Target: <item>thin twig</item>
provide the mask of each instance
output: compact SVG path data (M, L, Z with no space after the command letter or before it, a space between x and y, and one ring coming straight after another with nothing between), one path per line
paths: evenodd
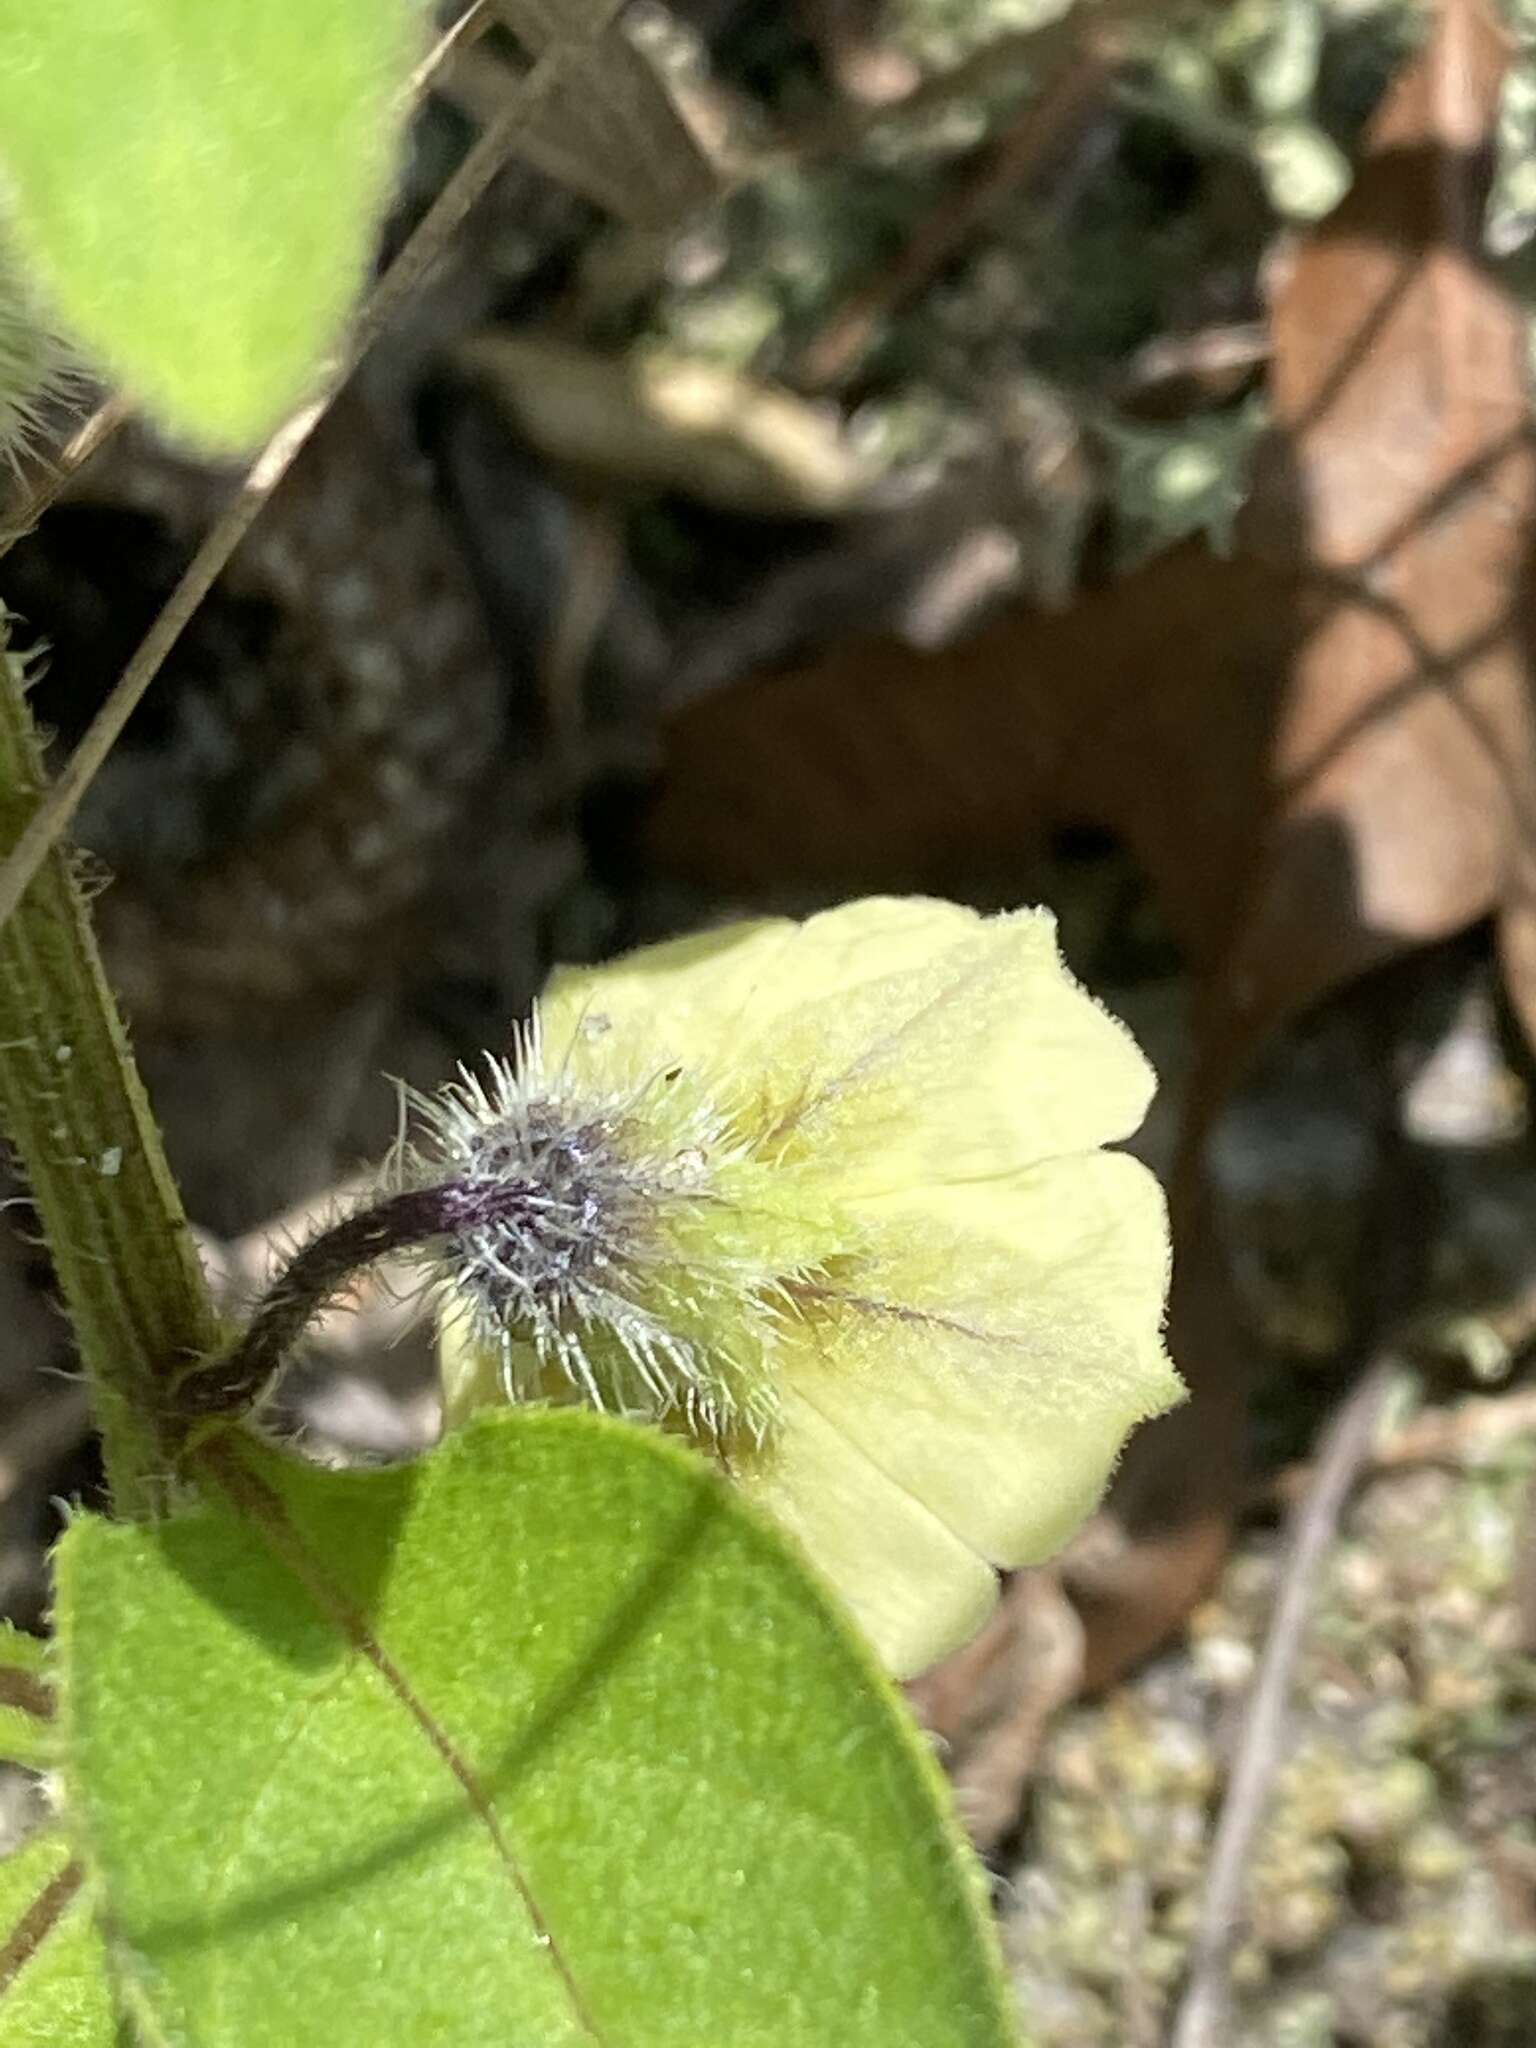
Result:
M439 38L411 74L400 96L407 106L414 103L457 49L470 45L490 26L493 18L491 0L471 0L471 4Z
M1031 174L1102 94L1114 70L1116 56L1092 40L1081 56L1026 108L991 151L971 179L922 220L893 263L851 293L804 344L785 373L785 381L804 391L823 391L846 379L868 350L882 323L919 289L950 259L1003 197Z
M96 408L51 460L47 470L0 532L0 559L20 539L29 533L75 474L99 450L132 412L131 403L123 393L112 393Z
M229 507L215 523L149 631L0 870L0 927L9 920L49 851L66 830L85 793L155 675L290 468L355 365L444 250L466 215L495 178L509 153L514 134L536 104L552 89L565 65L618 11L624 0L598 0L572 38L547 49L510 97L500 116L489 123L364 304L343 356L323 378L319 394L280 426L257 457Z
M1496 1397L1470 1397L1451 1406L1427 1408L1371 1446L1364 1472L1374 1474L1420 1465L1462 1467L1490 1460L1515 1441L1536 1433L1536 1388L1520 1388ZM1303 1501L1315 1475L1315 1464L1308 1459L1283 1467L1266 1482L1262 1498L1289 1505Z
M1337 1533L1342 1508L1369 1454L1402 1362L1397 1353L1386 1350L1373 1359L1325 1431L1310 1490L1292 1517L1289 1542L1280 1573L1280 1589L1244 1718L1213 1843L1185 1992L1170 2037L1170 2048L1224 2048L1229 2041L1230 1964L1237 1937L1244 1880L1280 1756L1290 1690L1321 1567Z
M1309 1489L1290 1517L1273 1612L1237 1740L1214 1836L1184 1990L1168 2036L1170 2048L1224 2048L1231 2039L1231 1962L1241 1922L1243 1893L1253 1851L1282 1755L1290 1693L1319 1578L1350 1492L1367 1464L1405 1360L1395 1338L1412 1303L1428 1186L1402 1131L1400 1101L1410 1052L1399 1020L1411 1011L1415 979L1429 971L1422 956L1384 974L1367 990L1362 1015L1372 1043L1379 1153L1369 1209L1354 1332L1354 1354L1365 1361L1355 1384L1322 1433Z
M1146 7L1146 0L1106 0L1086 32L1071 13L1020 40L1018 50L1026 47L1035 88L1032 98L994 143L981 152L968 178L933 208L889 265L854 289L798 350L784 380L804 390L823 391L847 379L869 349L881 325L958 251L1000 200L1039 170L1101 99L1123 65L1128 47L1126 33ZM1010 62L1011 38L909 94L899 107L902 118L912 118L931 102L940 106L956 94L969 91L973 63L977 82L997 65Z

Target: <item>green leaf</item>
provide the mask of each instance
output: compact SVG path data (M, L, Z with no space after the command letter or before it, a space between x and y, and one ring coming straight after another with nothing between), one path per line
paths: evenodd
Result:
M226 1487L241 1502L152 1526L77 1519L57 1553L67 1807L103 1898L127 1999L158 2035L208 2048L430 2041L434 2048L591 2048L1002 2048L1012 2037L976 1869L960 1846L939 1776L891 1687L796 1556L701 1459L640 1428L583 1412L528 1410L482 1419L415 1465L367 1474L329 1474L226 1449Z
M0 1860L0 2038L8 2048L111 2048L117 2038L101 1943L83 1895L79 1867L71 1861L69 1843L55 1825L29 1837L19 1848Z
M172 428L212 445L252 442L306 391L361 280L395 152L397 104L416 42L418 11L394 0L112 0L0 1L0 94L7 110L0 145L16 244L35 267L63 326Z
M56 1761L52 1719L53 1701L45 1665L46 1650L42 1642L0 1619L0 1759L44 1769Z

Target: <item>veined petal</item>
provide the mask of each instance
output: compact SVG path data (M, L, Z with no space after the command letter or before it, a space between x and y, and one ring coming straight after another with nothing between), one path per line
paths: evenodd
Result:
M860 1213L896 1245L961 1242L970 1252L944 1271L962 1292L976 1267L988 1274L988 1298L1016 1297L1055 1307L1076 1299L1134 1350L1158 1339L1166 1304L1170 1257L1166 1199L1150 1169L1127 1153L1093 1151L1047 1160L1013 1176L968 1183L943 1183L865 1199ZM947 1285L937 1274L924 1278L935 1263L932 1251L924 1249L916 1285ZM899 1285L897 1250L886 1253L887 1270Z
M886 905L876 904L882 928L866 950L870 960L902 959L902 965L859 982L838 981L839 948L856 937L861 904L810 922L781 956L779 998L738 1042L739 1059L760 1074L763 1101L781 1105L766 1134L797 1156L814 1151L841 1198L1004 1174L1127 1136L1142 1121L1155 1080L1129 1033L1077 985L1060 961L1053 917L1041 911L984 919L935 905L928 951L885 924ZM784 995L822 977L801 975L809 957L826 966L831 992L787 1007Z
M788 1528L844 1599L894 1676L912 1676L959 1646L978 1629L998 1596L996 1575L919 1502L903 1491L814 1410L791 1393L785 1396L782 1435L775 1456L739 1474L743 1489Z
M1091 1155L1048 1164L1010 1182L941 1190L892 1216L892 1238L846 1283L805 1292L806 1321L781 1360L785 1385L842 1438L850 1465L877 1467L899 1493L923 1504L956 1538L992 1564L1010 1567L1038 1561L1058 1549L1096 1505L1130 1428L1180 1399L1182 1389L1159 1340L1167 1241L1161 1195L1149 1173L1124 1156Z
M604 968L557 970L539 1004L545 1064L610 1087L640 1086L640 1049L654 1072L673 1059L747 1109L747 1131L769 1146L823 1154L840 1193L860 1194L947 1179L968 1181L1125 1137L1141 1122L1155 1081L1129 1033L1076 984L1060 961L1053 918L1042 910L988 918L966 907L924 898L872 898L820 914L799 925L779 918L742 924L639 950Z

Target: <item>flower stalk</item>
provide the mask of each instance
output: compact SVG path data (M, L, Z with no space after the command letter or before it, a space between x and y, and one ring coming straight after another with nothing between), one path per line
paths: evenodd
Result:
M398 1190L322 1229L296 1252L258 1304L245 1328L220 1354L195 1364L179 1381L175 1406L182 1422L215 1416L238 1416L254 1409L277 1380L288 1357L306 1329L362 1271L381 1259L421 1250L452 1231L463 1209L458 1187L449 1184Z

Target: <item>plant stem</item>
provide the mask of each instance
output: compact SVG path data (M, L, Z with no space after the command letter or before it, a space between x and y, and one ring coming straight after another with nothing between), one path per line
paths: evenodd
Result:
M145 1517L163 1504L168 1472L159 1423L176 1377L215 1347L220 1333L174 1181L99 957L81 884L67 850L51 849L0 937L0 1125L16 1150L43 1228L91 1390L114 1504L121 1515ZM41 802L46 784L39 741L25 698L22 663L0 639L0 856L14 847Z

